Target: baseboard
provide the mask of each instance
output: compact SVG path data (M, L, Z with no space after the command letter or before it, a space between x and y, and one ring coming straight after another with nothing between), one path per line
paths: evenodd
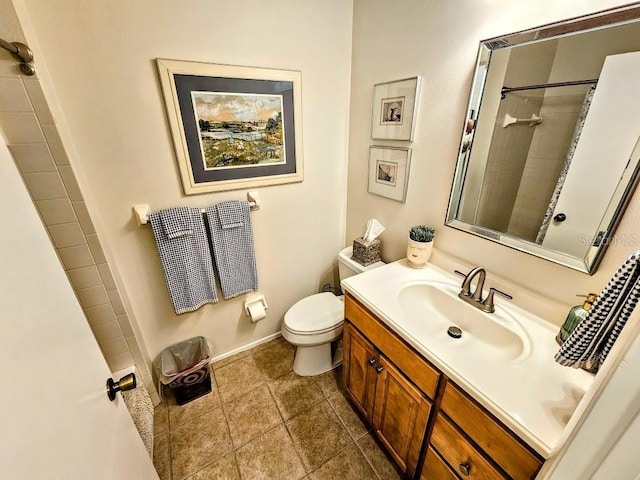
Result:
M266 343L275 339L282 336L280 331L273 334L243 346L230 351L211 358L209 363L214 363L237 354L251 349L259 345Z

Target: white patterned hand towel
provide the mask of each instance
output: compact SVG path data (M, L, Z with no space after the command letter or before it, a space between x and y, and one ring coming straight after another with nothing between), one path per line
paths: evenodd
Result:
M562 365L578 368L585 368L593 372L597 371L606 358L612 347L637 304L640 297L640 250L630 255L617 271L597 298L587 316L575 329L567 339L555 356L555 360Z
M245 201L227 201L208 207L206 210L217 269L219 275L223 297L227 299L258 289L258 281L249 203Z
M193 311L207 303L214 303L218 301L213 267L204 223L200 209L183 207L166 209L152 214L149 217L165 274L166 283L175 312L179 314Z

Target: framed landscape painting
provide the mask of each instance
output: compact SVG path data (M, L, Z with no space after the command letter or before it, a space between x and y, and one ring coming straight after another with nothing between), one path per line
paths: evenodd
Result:
M157 63L175 150L186 195L303 181L300 71L280 70L158 59Z

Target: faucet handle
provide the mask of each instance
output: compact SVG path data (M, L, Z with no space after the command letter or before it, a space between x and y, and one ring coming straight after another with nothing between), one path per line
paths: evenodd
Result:
M490 295L492 291L495 293L496 293L501 296L510 300L514 299L513 298L512 296L504 292L493 287L491 287L490 290Z
M489 288L489 294L482 304L485 308L483 310L489 313L493 313L495 311L494 298L494 294L498 293L497 294L512 301L513 297L512 296L493 287Z
M454 273L460 276L465 277L467 277L465 276L467 275L462 272L458 270L454 270Z

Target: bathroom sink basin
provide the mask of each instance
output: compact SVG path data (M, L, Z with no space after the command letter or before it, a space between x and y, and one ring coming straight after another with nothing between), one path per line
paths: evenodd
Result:
M553 361L559 347L554 339L559 326L521 307L544 299L513 286L505 287L519 302L496 298L494 313L486 313L458 298L462 283L452 273L455 265L443 256L441 260L449 265L447 271L431 263L420 269L409 266L405 258L342 281L343 290L361 305L453 382L464 390L547 458L554 450L563 434L567 420L561 412L568 412L561 405L570 405L573 410L582 397L571 392L585 392L593 383L593 375L579 369L567 368ZM461 338L452 338L446 331L453 325L461 330ZM489 280L486 287L495 286L495 280ZM549 315L553 315L554 309L549 308Z
M448 284L434 283L416 283L405 286L399 291L397 299L401 309L412 324L412 328L436 341L431 342L435 349L458 350L468 357L480 357L493 360L514 361L527 354L529 344L526 334L515 320L505 309L497 307L495 313L485 313L457 297L459 289L455 289ZM448 334L449 327L458 327L462 333L460 338L455 338Z

